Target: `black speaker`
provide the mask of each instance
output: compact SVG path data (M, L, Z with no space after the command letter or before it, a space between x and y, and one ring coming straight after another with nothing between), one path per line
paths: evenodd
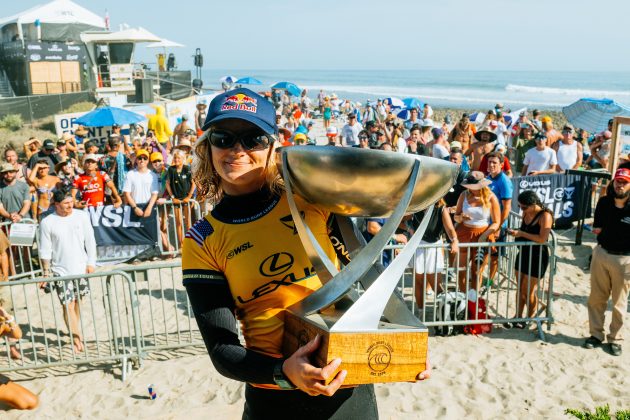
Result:
M135 87L135 103L150 103L154 101L153 86L153 81L150 79L134 79Z

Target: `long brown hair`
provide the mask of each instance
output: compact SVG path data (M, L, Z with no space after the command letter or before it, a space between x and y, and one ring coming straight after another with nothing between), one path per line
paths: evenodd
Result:
M222 198L224 192L221 186L221 178L213 166L212 162L211 147L208 137L210 130L207 130L196 142L194 148L194 156L192 165L193 175L193 179L198 189L197 195L200 201L207 198L217 202ZM269 147L268 152L266 165L264 169L265 180L265 184L272 194L281 194L284 190L284 183L279 173L276 162L276 146L277 140Z
M480 194L479 198L483 208L490 208L491 206L491 202L490 198L492 193L490 189L486 186L487 187L484 187L479 190ZM469 195L472 195L471 191L467 189L466 193Z

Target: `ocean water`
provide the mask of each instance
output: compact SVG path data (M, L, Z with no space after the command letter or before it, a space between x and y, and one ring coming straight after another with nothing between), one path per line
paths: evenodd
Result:
M315 97L321 88L328 94L335 92L339 97L362 102L368 99L391 97L415 97L434 106L473 109L487 109L499 102L512 109L524 107L551 109L558 109L584 97L609 98L630 106L630 72L553 72L531 71L469 71L351 70L333 71L313 70L204 70L202 74L205 88L220 88L220 78L227 75L238 77L252 76L263 82L263 86L247 86L256 91L267 90L269 86L279 81L290 81L307 90L310 97Z

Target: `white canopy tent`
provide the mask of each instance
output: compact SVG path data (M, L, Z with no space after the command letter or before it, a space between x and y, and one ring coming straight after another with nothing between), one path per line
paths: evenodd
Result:
M86 32L81 34L81 40L86 43L93 42L101 42L105 43L114 42L150 42L157 43L163 40L142 27L131 28L115 32Z
M185 47L185 45L169 40L165 39L164 39L163 39L159 42L152 43L146 46L148 48L178 48Z
M24 40L24 25L34 25L37 21L40 25L79 25L83 28L99 29L106 29L104 18L84 8L70 0L54 0L49 3L32 8L12 16L4 18L0 18L0 28L14 24L17 26L17 34L21 40ZM67 27L60 33L64 36L68 37L68 29Z

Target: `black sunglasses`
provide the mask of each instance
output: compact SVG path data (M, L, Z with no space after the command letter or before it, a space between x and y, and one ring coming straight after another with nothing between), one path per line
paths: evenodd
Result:
M214 130L209 133L208 139L211 145L221 149L229 149L235 146L238 140L245 150L262 150L268 148L273 143L274 138L266 134L260 134L260 131L256 131L248 133L237 134L224 130Z
M149 160L148 157L144 156L141 156L137 157L137 160Z

